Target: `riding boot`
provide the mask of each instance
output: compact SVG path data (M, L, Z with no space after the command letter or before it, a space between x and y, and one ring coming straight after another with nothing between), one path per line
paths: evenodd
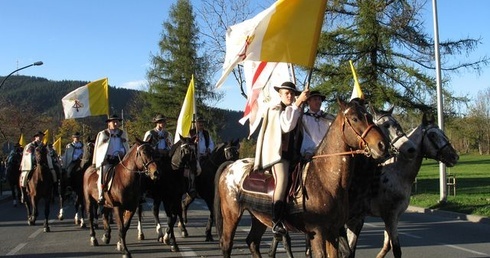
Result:
M282 201L277 201L273 203L272 216L272 221L273 223L272 228L272 232L275 234L283 235L283 236L287 234L287 231L284 226L282 222L285 205L286 204Z
M103 180L100 184L100 185L98 184L99 197L97 202L98 202L99 206L100 205L104 204L105 200L104 195L104 191Z

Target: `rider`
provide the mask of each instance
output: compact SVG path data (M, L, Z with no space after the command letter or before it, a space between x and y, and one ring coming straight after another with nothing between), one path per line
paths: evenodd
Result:
M285 197L289 174L290 161L292 161L296 153L294 146L297 127L299 119L301 115L301 104L306 101L309 93L308 89L302 92L297 91L295 83L289 82L285 82L278 86L273 87L279 94L281 103L270 107L265 111L264 116L258 138L255 156L255 161L254 170L271 168L276 185L273 195L272 208L272 233L285 235L287 232L282 223L282 220L285 207ZM298 94L299 96L295 99Z
M7 157L5 161L5 171L9 172L9 167L13 165L15 163L19 165L22 158L23 149L21 145L18 143L16 143L11 151ZM5 178L8 178L9 175L5 175Z
M120 162L129 149L127 133L118 127L122 120L116 115L111 115L106 121L108 128L100 131L97 135L94 147L94 154L92 163L98 171L98 181L97 185L99 193L98 203L102 205L105 201L103 191L107 190L103 181L105 172L115 165Z
M311 91L308 97L307 102L309 108L302 117L303 138L301 148L301 153L302 157L306 160L310 160L317 148L320 142L324 137L328 130L331 124L334 119L334 116L325 112L320 109L322 104L326 97L318 91Z
M146 132L144 136L144 141L149 141L156 151L160 157L168 154L173 142L173 137L171 133L166 129L166 117L161 114L157 114L153 119L153 124L154 122L156 127Z
M197 135L195 142L197 146L198 166L197 171L199 175L201 170L201 166L205 160L209 158L211 153L215 146L214 142L208 130L205 129L205 125L206 121L203 117L197 117L197 120L192 121L196 126L190 130L191 137ZM193 193L195 190L195 175L191 170L190 177L190 188L189 193Z
M80 134L79 132L75 132L72 136L72 142L66 145L65 150L65 152L62 158L62 162L63 166L66 171L67 175L67 179L69 180L74 169L80 166L80 164L83 154L83 144L80 140Z
M31 172L35 168L36 162L34 152L36 148L43 145L43 141L44 133L40 131L33 136L33 141L26 145L23 151L20 169L21 171L20 182L20 186L23 190L27 186L27 182ZM21 202L24 203L24 191L21 191Z

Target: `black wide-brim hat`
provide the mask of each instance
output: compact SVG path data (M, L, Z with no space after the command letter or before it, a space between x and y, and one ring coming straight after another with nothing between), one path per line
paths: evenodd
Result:
M296 85L294 83L290 82L285 82L278 86L274 86L274 88L278 93L280 89L287 89L292 91L296 94L294 95L299 95L300 93L301 92L296 89Z
M116 120L120 122L123 120L117 116L118 115L114 115L116 114L112 115L109 117L108 118L106 121L106 123L112 121L116 121Z
M166 117L160 114L159 114L156 116L151 120L155 123L160 122L166 122L167 118L166 120Z
M42 132L40 131L39 131L35 134L34 135L33 137L39 137L37 136L42 137L46 135Z
M72 138L80 138L80 136L81 136L79 132L74 132L76 133L72 134Z
M318 91L311 91L308 97L309 100L311 97L315 97L316 96L320 97L322 101L325 101L326 97L326 96L322 94Z
M205 119L201 117L196 117L198 118L192 121L193 123L198 122L206 122L206 120Z

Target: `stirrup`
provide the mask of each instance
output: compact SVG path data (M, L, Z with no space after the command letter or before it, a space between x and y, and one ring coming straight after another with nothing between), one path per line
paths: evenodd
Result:
M287 231L284 226L282 222L280 221L276 222L273 222L272 231L272 233L283 236L287 234Z

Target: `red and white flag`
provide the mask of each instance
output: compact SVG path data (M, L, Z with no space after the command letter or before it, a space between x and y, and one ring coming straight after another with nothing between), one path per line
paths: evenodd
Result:
M271 104L275 104L280 102L278 93L274 90L273 86L277 86L286 81L291 81L288 65L287 63L265 62L251 61L247 61L243 63L244 74L246 82L247 94L247 102L244 111L244 117L238 121L243 125L248 119L250 129L249 136L253 134L260 123L260 119L264 110Z

